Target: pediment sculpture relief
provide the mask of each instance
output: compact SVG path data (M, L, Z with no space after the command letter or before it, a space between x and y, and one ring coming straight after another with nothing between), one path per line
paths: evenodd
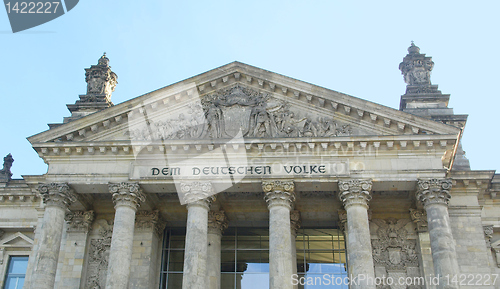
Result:
M239 85L236 85L202 97L201 102L189 104L183 112L178 113L176 117L171 117L163 119L149 119L147 124L130 129L129 135L132 140L157 140L180 139L202 139L233 138L241 132L241 136L258 138L277 137L327 137L352 135L351 125L337 123L332 117L315 116L291 107L289 103L273 97L266 93L256 91Z

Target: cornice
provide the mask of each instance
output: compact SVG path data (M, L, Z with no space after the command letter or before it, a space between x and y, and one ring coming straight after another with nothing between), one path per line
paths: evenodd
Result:
M268 139L262 138L245 138L242 143L229 142L225 139L211 140L179 140L157 141L129 141L55 142L32 144L41 158L61 158L78 155L85 155L104 156L108 155L121 156L134 156L140 151L152 153L162 153L175 152L196 153L212 151L222 146L230 151L239 152L244 148L247 152L256 151L299 151L303 149L319 150L327 152L372 149L384 151L399 151L428 152L429 150L444 151L453 149L456 139L456 135L401 135L397 136L355 136L320 138L272 138Z
M38 203L40 198L36 195L32 193L0 193L0 204L14 204L18 205L22 203Z

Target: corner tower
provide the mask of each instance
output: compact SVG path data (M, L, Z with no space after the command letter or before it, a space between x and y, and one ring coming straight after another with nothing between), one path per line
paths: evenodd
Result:
M111 97L112 93L115 89L117 82L117 75L112 71L109 65L109 60L104 53L100 58L97 65L93 65L89 68L85 69L86 73L85 74L87 85L87 94L78 96L80 99L74 104L68 104L67 106L72 116L64 118L64 123L77 119L112 106Z
M403 58L403 62L400 63L399 68L404 76L404 80L407 85L405 94L401 96L400 105L400 110L412 114L457 127L463 130L465 127L468 115L462 115L454 114L453 109L448 107L448 103L450 98L450 94L444 94L438 89L438 85L431 84L431 74L434 64L431 57L421 53L419 48L412 41L411 45L408 49L408 54ZM470 170L469 160L465 156L461 143L458 144L454 166L454 170Z

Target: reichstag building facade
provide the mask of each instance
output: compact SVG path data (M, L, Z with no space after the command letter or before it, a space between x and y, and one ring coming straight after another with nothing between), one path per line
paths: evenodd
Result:
M71 115L58 124L49 124L50 129L28 138L33 148L48 166L47 174L11 179L15 156L6 155L0 175L0 287L5 288L173 289L412 288L500 288L500 202L500 176L489 170L471 170L460 141L468 116L455 114L448 106L450 95L442 93L430 80L434 62L412 43L399 66L407 87L397 110L238 62L234 62L116 105L110 100L118 80L105 54L86 71L87 92L72 104L67 105Z

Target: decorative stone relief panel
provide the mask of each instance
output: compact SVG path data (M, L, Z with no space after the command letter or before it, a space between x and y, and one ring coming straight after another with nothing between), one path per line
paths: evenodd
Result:
M395 280L401 277L418 277L420 273L418 269L419 266L416 248L416 240L411 238L414 230L411 219L401 219L389 218L387 219L375 219L371 220L371 226L376 226L375 231L376 235L372 237L372 242L373 258L376 269L377 277L381 277L380 275L391 277ZM422 288L418 286L400 287L397 285L377 286L377 288L389 289L400 288Z
M426 210L410 209L410 214L412 221L416 224L416 228L417 232L425 232L428 230L427 215Z
M95 237L91 239L88 260L86 284L85 288L96 289L101 289L105 288L106 279L108 264L110 245L111 247L112 229L112 222L104 219L99 219L93 224Z
M94 212L92 211L75 211L66 214L65 219L67 223L67 231L70 232L82 232L86 233L87 232L91 229L91 225L94 219Z
M129 133L130 139L137 140L196 139L232 138L240 134L245 137L318 137L347 136L353 133L350 125L336 122L333 118L310 115L296 108L292 108L288 102L273 97L269 94L255 90L237 84L232 86L204 96L200 103L192 103L188 105L188 109L172 116L161 120L149 119L147 125L130 129Z
M401 219L397 220L393 218L386 219L373 219L372 222L378 226L377 233L378 238L372 240L373 256L375 265L385 266L388 269L401 270L408 266L418 266L418 259L416 251L416 240L412 240L408 239L409 233L405 227L411 221L408 219Z
M491 250L493 254L494 259L498 268L500 268L500 240L498 240L492 243L490 241L491 245Z
M166 223L160 217L159 210L155 210L151 211L138 211L136 214L135 229L139 231L148 231L152 230L158 237L162 236L163 229L165 228Z
M493 225L489 225L487 226L483 226L483 229L487 246L489 248L491 248L491 240L494 232Z

